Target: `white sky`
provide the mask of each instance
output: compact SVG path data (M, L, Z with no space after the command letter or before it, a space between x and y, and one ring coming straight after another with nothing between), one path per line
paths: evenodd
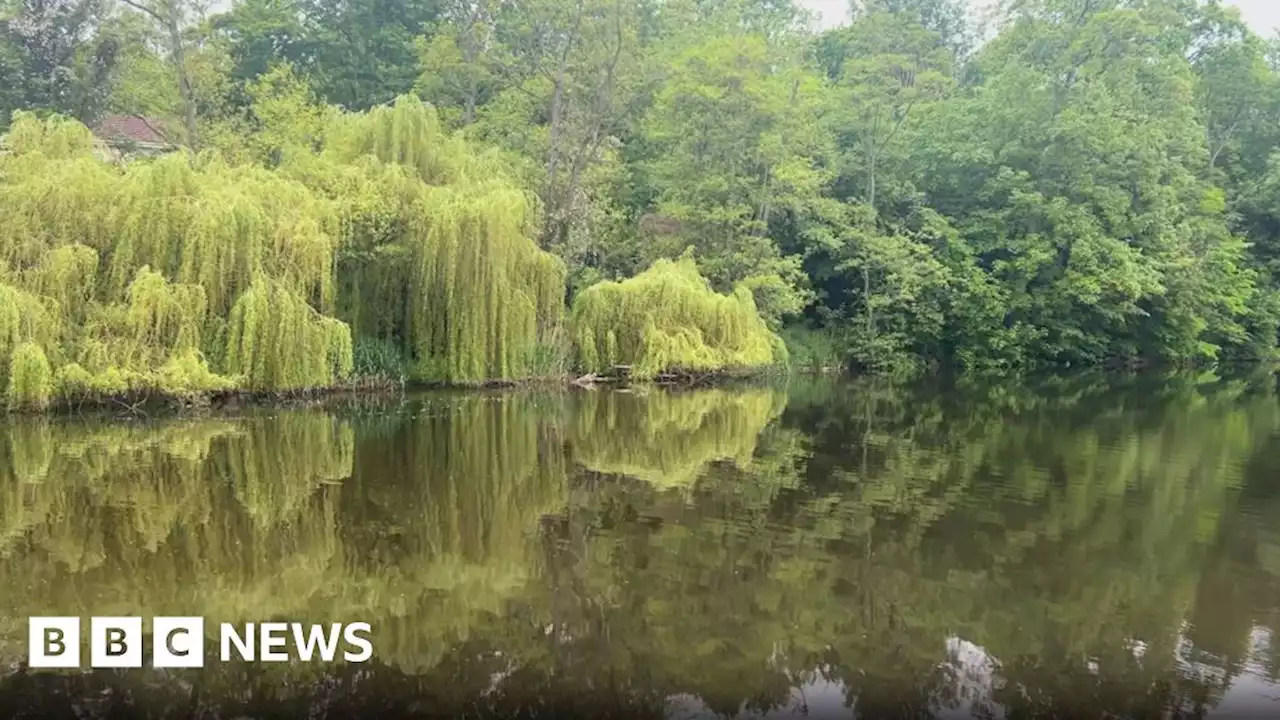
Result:
M1280 0L1225 0L1225 4L1239 8L1244 19L1259 35L1269 38L1280 24ZM799 0L800 4L819 13L822 18L824 29L844 22L848 16L849 0ZM977 8L987 4L982 0L969 0L969 4Z

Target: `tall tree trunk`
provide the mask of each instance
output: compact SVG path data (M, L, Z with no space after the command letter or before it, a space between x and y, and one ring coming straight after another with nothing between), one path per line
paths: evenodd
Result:
M622 11L622 0L619 0L614 9L614 28L616 41L610 59L604 67L603 77L594 92L591 113L590 134L576 148L576 153L570 157L571 167L570 178L567 186L560 195L565 206L571 207L576 200L582 174L594 162L602 140L604 139L606 123L613 118L613 94L616 72L623 48Z
M551 247L561 237L561 194L557 188L557 173L560 159L559 148L562 120L563 82L563 68L556 76L550 110L550 122L548 140L547 175L545 189L543 194L545 218L541 235L543 249Z
M766 235L768 231L768 224L771 210L770 193L772 176L770 170L767 166L764 171L763 196L759 213L760 225L760 235Z
M471 125L474 121L475 111L477 103L477 95L478 91L476 79L473 72L470 82L465 105L463 123L465 125Z
M564 78L564 70L562 66L555 77L550 107L550 117L548 143L547 178L549 193L553 193L559 161L558 142L561 131L562 119L562 109Z
M122 0L123 3L147 15L154 20L167 35L178 81L188 147L198 148L197 126L195 102L186 62L185 49L182 36L180 11L183 0L164 0L157 5L160 9L136 0Z
M184 123L189 146L194 149L198 148L197 124L195 103L188 70L186 64L185 50L178 15L178 0L168 0L165 5L167 11L165 22L171 45L172 54L178 77L180 95L183 106Z
M874 318L871 301L869 269L865 263L862 268L864 291L864 301L866 318L866 328L868 339L874 336Z
M561 210L556 184L560 155L560 138L563 128L563 107L566 76L569 59L579 39L579 33L585 12L584 3L580 1L577 6L577 10L572 29L565 39L563 49L558 58L554 75L550 78L553 84L553 92L549 109L550 119L548 135L547 177L544 198L546 217L547 221L543 228L544 248L549 238L560 235L560 228L554 226Z
M478 102L477 59L482 49L477 27L480 22L484 7L482 3L477 3L472 9L468 16L468 24L466 32L465 51L464 59L467 66L469 76L464 110L463 125L470 125L474 122L475 112Z
M867 203L874 211L876 200L877 148L873 145L869 154L869 159L868 166L869 175L868 198Z

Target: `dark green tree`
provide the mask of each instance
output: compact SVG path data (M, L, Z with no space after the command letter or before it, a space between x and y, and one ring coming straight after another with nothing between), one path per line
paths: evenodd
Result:
M13 110L31 110L62 113L89 123L95 122L104 110L110 93L111 79L120 50L118 38L103 30L107 12L101 0L10 0L0 5L0 77L4 78L0 96L0 127L7 127Z

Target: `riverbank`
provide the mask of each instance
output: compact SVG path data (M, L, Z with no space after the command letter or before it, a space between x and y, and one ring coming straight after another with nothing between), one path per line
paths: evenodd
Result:
M705 372L666 372L647 379L631 378L623 365L608 373L562 374L507 380L459 383L394 380L385 377L365 378L335 386L287 391L223 390L198 393L170 394L154 389L115 395L84 396L71 400L59 398L43 408L8 408L0 403L0 419L6 416L114 415L124 417L166 416L252 409L286 409L329 408L346 405L379 405L418 392L482 393L518 389L538 389L550 391L594 390L654 387L675 390L754 386L796 377L842 377L882 380L890 384L912 383L911 377L851 372L841 367L824 367L740 369ZM958 373L946 370L915 377L916 382L926 377L947 386L999 386L1052 378L1075 377L1083 375L1156 377L1169 374L1187 374L1185 368L1146 366L1142 367L1106 367L1026 374ZM1280 375L1280 363L1224 363L1212 371L1213 376L1232 377Z
M652 386L679 389L716 387L744 383L755 384L784 375L801 374L823 374L812 371L788 371L771 368L752 370L739 369L705 372L666 372L649 379L633 379L621 365L610 375L590 374L565 374L509 380L492 380L468 383L431 382L393 379L382 377L364 378L334 386L282 391L261 391L249 389L234 389L178 394L149 389L109 395L83 395L74 399L56 398L43 408L0 406L0 416L111 414L134 417L235 410L247 408L299 408L322 407L347 403L383 402L414 392L440 391L477 392L527 388L559 390Z

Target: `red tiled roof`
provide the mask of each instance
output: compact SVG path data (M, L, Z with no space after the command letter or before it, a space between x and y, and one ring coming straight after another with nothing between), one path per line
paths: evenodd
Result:
M93 132L100 138L107 141L132 141L142 143L168 144L168 141L156 130L164 128L163 122L152 119L146 119L136 116L109 115L103 118Z

